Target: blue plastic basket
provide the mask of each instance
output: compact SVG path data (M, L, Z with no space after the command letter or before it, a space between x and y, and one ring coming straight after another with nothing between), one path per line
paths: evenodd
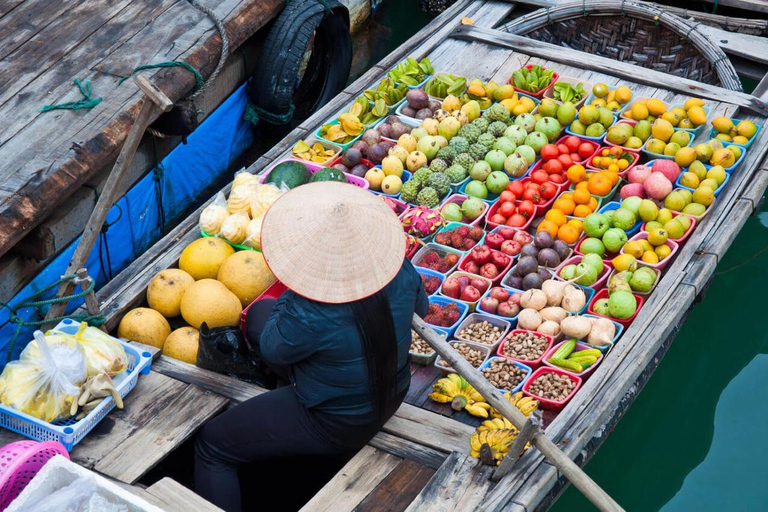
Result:
M376 191L371 189L368 190L374 194L384 196L396 199L400 198L401 193L399 192L396 194L388 194L380 191ZM412 178L412 173L406 170L403 170L401 178L402 184L404 184ZM377 168L381 168L383 167L380 165L373 166Z
M510 390L508 390L501 388L497 388L499 392L503 394L509 391L511 395L519 391L520 391L533 372L533 370L528 366L524 364L502 356L491 356L477 369L480 373L484 368L489 368L492 361L501 360L514 365L526 372L526 375L517 386Z
M724 168L727 174L729 174L736 170L745 157L747 153L747 149L742 149L741 156L736 160L732 166ZM710 169L714 166L709 164L704 164L708 171Z
M714 192L714 196L717 197L724 188L728 182L730 178L730 173L726 172L724 181ZM684 189L689 191L692 193L696 190L690 187L686 187L680 184L680 180L685 170L682 171L676 180L674 184L676 188Z
M440 284L434 293L427 296L436 296L438 295L443 282L446 278L446 275L437 272L423 267L415 267L416 271L420 274L424 276L431 277L436 277L440 280ZM441 330L438 326L433 327L437 330Z
M456 329L461 323L468 313L469 307L465 304L459 301L439 296L432 296L428 298L430 304L437 304L441 306L444 306L450 303L456 304L460 313L459 319L455 323L448 327L438 326L432 326L448 333L449 337L453 335Z
M476 309L476 313L502 320L510 323L510 331L516 328L517 324L517 316L511 317L506 317L491 313L486 311L482 309L479 301ZM524 291L518 290L502 284L500 286L505 289L511 293L518 293L522 294ZM490 296L491 286L481 297L481 302L482 299Z
M107 397L92 411L79 421L71 418L50 423L7 406L0 403L0 426L34 440L41 441L59 441L68 451L78 443L116 406L112 397ZM145 375L150 372L152 357L149 352L137 350L135 347L116 339L123 346L128 357L128 369L113 378L114 386L123 398L135 387L139 374ZM51 330L58 331L73 335L78 332L79 322L65 318Z
M605 204L599 208L598 213L602 214L608 211L618 210L621 206L621 203L617 201L610 201ZM639 231L643 223L642 219L639 219L633 226L630 230L626 231L628 238L635 234Z
M641 150L650 160L657 159L674 160L675 156L673 155L667 155L655 153L648 150L647 147L648 143L654 138L650 136L643 145ZM691 146L695 139L695 134L689 133L689 140L685 147L691 147ZM683 131L690 132L690 130L685 130Z
M694 139L701 133L706 125L706 122L693 129L674 127L674 131L686 131L690 133ZM705 112L707 120L708 120L711 110L708 106L704 106L702 107ZM670 108L670 110L677 107L684 108L684 103L679 103L677 104L673 104Z
M599 350L605 354L617 343L622 334L624 330L624 326L616 321L610 320L614 325L616 330L615 335L610 345L603 346L593 345L589 344L584 341L581 341L585 344L591 347ZM595 315L589 314L583 314L582 316L589 318L607 318Z
M744 149L748 149L758 137L762 129L762 125L755 123L757 130L754 136L748 140L748 142L744 144L740 144L731 142L727 145L735 145L740 147ZM719 132L713 128L710 129L709 136L710 139L714 139ZM736 125L743 120L741 119L731 118L732 122Z

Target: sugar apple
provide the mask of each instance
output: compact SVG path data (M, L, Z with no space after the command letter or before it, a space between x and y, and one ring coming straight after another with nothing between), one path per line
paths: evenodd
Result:
M488 152L490 148L483 144L475 143L470 146L469 153L470 156L477 161L483 159Z
M445 174L441 172L435 172L430 175L427 181L427 188L434 188L438 196L441 198L446 196L450 190L451 181L449 177Z
M442 147L438 152L436 156L437 159L441 159L445 161L449 166L452 161L455 156L456 156L457 152L456 148L451 146Z
M412 180L404 182L400 190L402 200L409 203L415 203L419 192L419 185Z
M429 169L437 173L443 172L447 169L449 165L447 161L442 158L438 157L429 164Z
M481 144L487 148L488 152L492 147L495 141L495 136L489 133L484 133L477 138L476 144Z
M458 164L454 164L448 168L445 173L449 178L452 184L459 183L464 180L467 176L467 171L462 165Z
M428 178L432 172L428 167L422 167L415 172L412 177L411 181L416 183L420 187L425 186Z
M424 187L418 194L416 202L418 205L425 206L429 208L433 208L439 204L439 198L437 193L435 189L431 187Z
M468 149L470 144L465 137L458 136L454 136L449 142L449 147L454 148L457 154L468 151Z
M455 158L453 164L456 165L461 165L465 170L468 173L474 164L475 164L476 160L471 154L467 153L461 153Z
M493 122L498 121L508 123L510 119L510 113L508 109L503 105L496 103L489 108L487 112L489 120Z
M489 120L482 117L476 119L470 124L478 128L481 132L485 132L490 124ZM470 143L475 142L468 139Z
M482 130L477 126L469 123L462 126L458 131L458 135L463 138L469 143L474 143L482 132Z
M490 124L488 128L487 133L492 135L495 137L502 137L507 128L507 123L500 121L495 121Z

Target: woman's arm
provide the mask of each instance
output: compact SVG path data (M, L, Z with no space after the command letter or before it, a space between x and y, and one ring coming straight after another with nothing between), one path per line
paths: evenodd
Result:
M270 364L281 365L291 365L308 358L317 350L317 339L310 326L304 320L303 316L304 312L300 311L295 302L293 297L288 297L285 301L281 299L268 320L261 335L259 346L262 358Z

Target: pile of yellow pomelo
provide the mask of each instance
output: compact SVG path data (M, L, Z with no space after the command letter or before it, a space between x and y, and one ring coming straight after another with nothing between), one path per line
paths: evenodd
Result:
M246 307L276 280L259 251L244 250L236 252L230 245L218 238L207 237L195 240L186 247L181 254L178 267L160 271L150 282L147 289L147 307L136 308L126 313L119 325L117 333L119 337L154 346L162 350L163 354L192 364L196 362L199 339L199 328L204 321L209 328L238 325L242 310ZM187 324L173 330L168 320L180 317Z

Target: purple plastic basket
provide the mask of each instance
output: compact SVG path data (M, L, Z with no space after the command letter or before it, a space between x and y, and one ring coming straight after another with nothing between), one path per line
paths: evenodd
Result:
M0 448L0 510L5 510L10 504L23 490L48 461L56 455L61 455L69 459L69 454L63 445L56 441L49 441L41 442L29 440L23 440L8 444Z

